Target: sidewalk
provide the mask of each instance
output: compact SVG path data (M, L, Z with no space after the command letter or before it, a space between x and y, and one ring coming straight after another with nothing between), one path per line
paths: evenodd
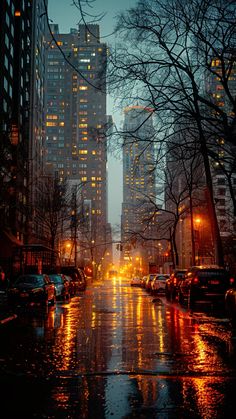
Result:
M16 318L17 316L8 305L5 291L0 290L0 325L4 324Z

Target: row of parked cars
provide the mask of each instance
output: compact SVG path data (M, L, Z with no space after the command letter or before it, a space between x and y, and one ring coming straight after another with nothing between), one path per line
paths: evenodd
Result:
M144 288L153 295L161 293L165 293L166 282L169 277L169 274L158 274L154 273L148 275L141 278L137 277L132 278L131 281L131 286L140 286Z
M46 306L55 304L56 300L68 301L71 297L76 295L78 291L83 291L86 289L87 283L86 277L82 269L70 266L65 266L60 269L60 273L54 272L46 274L28 273L20 275L9 287L7 291L7 298L10 305L28 304L39 303Z
M161 292L165 294L167 300L172 302L177 301L182 305L186 304L192 309L198 301L214 303L217 305L224 304L228 316L235 328L236 326L236 284L235 279L226 269L213 265L204 266L194 266L187 269L175 269L170 275L160 274L150 274L140 280L140 284L136 279L136 285L139 285L143 287L152 294L156 294Z

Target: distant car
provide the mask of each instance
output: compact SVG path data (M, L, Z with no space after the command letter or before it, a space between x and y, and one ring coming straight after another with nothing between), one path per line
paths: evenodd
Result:
M70 298L70 283L66 276L62 274L49 274L49 276L50 280L54 283L56 292L56 299L67 300L71 299Z
M69 266L63 266L60 268L60 272L71 277L75 285L76 291L85 291L87 286L87 279L85 274L83 270L80 268L73 266L67 265Z
M232 277L231 276L231 281L232 287L226 291L225 298L225 306L227 315L232 325L233 329L236 329L236 283L234 278Z
M131 277L130 285L133 286L141 286L141 278L139 277L133 277L132 279Z
M181 279L183 279L187 271L187 269L177 269L173 271L169 277L166 282L166 287L165 292L166 298L167 300L174 301L176 298L178 294L178 286Z
M42 274L26 274L24 275L20 275L15 281L8 289L7 294L8 303L11 305L27 304L40 303L44 305L50 304L54 306L56 297L55 286L51 281L48 275Z
M179 301L181 305L185 302L188 302L189 306L193 306L198 301L217 303L224 303L226 291L230 288L231 284L229 272L224 269L224 268L208 266L195 266L187 270L185 277L180 281L179 286Z
M169 277L169 275L167 274L157 274L151 283L151 292L152 294L165 293L166 286L166 282Z

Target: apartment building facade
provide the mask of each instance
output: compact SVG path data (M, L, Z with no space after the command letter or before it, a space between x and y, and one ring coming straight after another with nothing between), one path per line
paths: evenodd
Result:
M96 266L100 264L101 259L106 257L107 253L111 254L111 242L108 247L107 233L109 226L107 222L107 156L106 133L108 119L106 113L106 76L107 46L100 41L99 25L79 25L79 30L73 29L67 34L60 34L58 25L51 25L51 32L48 36L47 45L46 121L46 172L55 174L60 181L67 180L78 197L77 210L80 215L80 219L86 219L86 223L78 225L78 253L82 259L93 261ZM70 235L68 230L66 239ZM85 210L86 214L80 212Z

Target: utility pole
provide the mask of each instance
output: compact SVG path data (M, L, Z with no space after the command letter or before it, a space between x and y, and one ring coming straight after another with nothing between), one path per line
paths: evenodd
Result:
M74 186L74 191L72 194L72 210L71 225L72 235L72 239L74 250L74 265L77 266L77 239L78 219L78 214L77 195L77 185Z

